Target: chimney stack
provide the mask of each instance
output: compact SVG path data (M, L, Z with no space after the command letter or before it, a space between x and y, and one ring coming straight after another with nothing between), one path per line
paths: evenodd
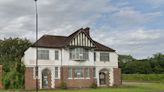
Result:
M89 32L90 28L88 27L87 26L84 30L88 36L89 34L90 36L90 30Z

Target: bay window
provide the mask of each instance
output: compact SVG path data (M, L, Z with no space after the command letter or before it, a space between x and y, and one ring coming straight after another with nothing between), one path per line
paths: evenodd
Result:
M70 59L73 60L88 60L88 50L83 48L72 48L74 49L70 49Z

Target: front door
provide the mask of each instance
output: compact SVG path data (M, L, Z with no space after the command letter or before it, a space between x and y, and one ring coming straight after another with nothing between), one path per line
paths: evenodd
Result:
M51 86L51 72L47 69L46 69L42 71L42 87L45 88L50 88Z
M98 81L100 81L100 85L106 85L106 74L102 72L100 72L99 75L100 80Z

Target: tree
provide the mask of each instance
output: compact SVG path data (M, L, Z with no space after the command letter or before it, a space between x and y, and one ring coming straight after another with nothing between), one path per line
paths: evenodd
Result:
M0 64L4 65L3 66L3 83L6 89L11 88L23 88L24 84L24 66L21 62L21 57L22 59L25 50L31 46L31 42L30 41L26 39L14 38L7 38L9 39L0 40Z
M164 55L160 53L155 53L157 54L154 54L152 58L149 59L149 60L151 64L152 69L153 67L153 72L156 73L164 73Z

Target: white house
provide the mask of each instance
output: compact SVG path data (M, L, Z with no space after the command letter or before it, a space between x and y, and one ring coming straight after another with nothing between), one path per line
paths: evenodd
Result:
M85 29L82 28L68 36L43 35L40 39L36 42L24 52L24 56L22 60L26 67L25 76L25 88L28 89L35 89L36 78L35 75L36 57L37 55L38 57L38 71L39 87L40 89L49 88L56 88L61 87L61 82L65 82L68 88L69 87L80 87L78 88L85 87L89 87L94 83L95 83L99 86L109 86L118 85L121 83L120 76L120 70L118 67L118 56L114 49L108 47L103 45L98 42L95 41L90 37L89 28L85 28ZM36 46L39 48L36 50ZM37 50L38 51L38 55L36 53Z

